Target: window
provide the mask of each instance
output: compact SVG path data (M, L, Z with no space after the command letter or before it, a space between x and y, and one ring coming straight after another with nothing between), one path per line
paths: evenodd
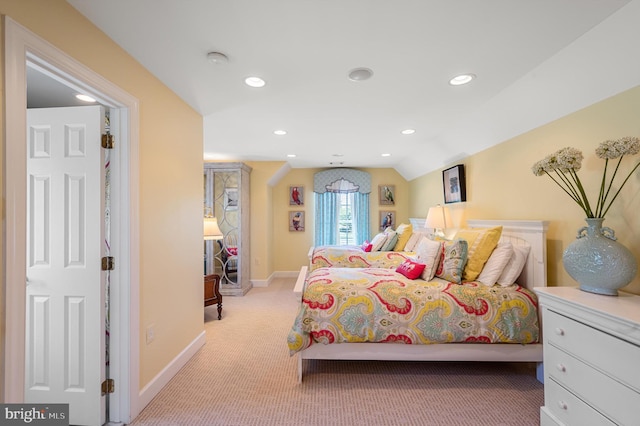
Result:
M325 245L359 245L369 238L369 197L371 190L369 173L354 169L339 168L321 171L314 175L315 224L314 244L318 246Z
M359 245L369 238L369 194L364 194L357 192L327 192L323 193L315 193L316 206L315 219L315 245Z
M337 239L340 245L352 245L357 244L355 236L354 211L353 207L354 203L354 193L340 193L339 197L338 214L339 212L338 225L338 232L339 234Z

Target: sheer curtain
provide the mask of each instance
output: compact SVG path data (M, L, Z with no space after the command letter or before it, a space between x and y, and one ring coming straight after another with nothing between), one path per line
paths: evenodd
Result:
M354 222L356 243L359 244L369 240L370 235L369 232L370 228L369 223L369 193L362 193L358 192L354 194Z
M325 245L333 245L337 244L337 222L339 201L338 193L330 192L315 193L315 234L314 243L316 246Z

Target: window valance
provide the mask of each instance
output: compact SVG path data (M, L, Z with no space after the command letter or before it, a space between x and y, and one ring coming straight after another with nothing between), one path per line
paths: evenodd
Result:
M335 192L359 192L365 194L371 193L371 181L369 172L346 168L335 168L326 170L319 172L314 175L314 192L318 193Z

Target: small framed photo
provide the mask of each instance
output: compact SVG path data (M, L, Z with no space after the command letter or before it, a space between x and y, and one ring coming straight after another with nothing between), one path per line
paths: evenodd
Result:
M395 185L379 185L379 205L395 205Z
M238 188L225 188L224 197L224 210L228 211L237 210L238 208Z
M447 203L466 202L466 187L464 165L460 164L443 171L443 180L444 202Z
M304 211L289 211L289 231L299 232L305 230L305 215Z
M388 211L384 210L386 211L381 211L379 212L380 218L380 230L384 230L388 227L394 227L395 225L395 211Z
M289 205L296 205L300 206L304 205L304 186L290 186L289 189Z

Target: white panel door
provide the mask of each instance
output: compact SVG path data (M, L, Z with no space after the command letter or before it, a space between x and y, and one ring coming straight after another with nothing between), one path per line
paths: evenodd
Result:
M104 110L100 106L83 107L35 109L28 110L27 187L27 314L25 401L35 403L70 403L70 425L102 425L105 418L105 398L101 394L101 383L105 379L104 296L104 274L101 270L101 258L103 247L104 210L101 135L104 124Z

